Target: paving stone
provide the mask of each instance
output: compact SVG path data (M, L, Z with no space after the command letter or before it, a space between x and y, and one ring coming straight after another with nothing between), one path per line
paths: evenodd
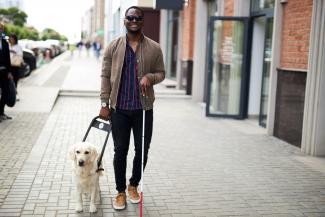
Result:
M0 123L0 150L1 148L0 157L0 195L1 193L0 202L0 207L8 193L19 173L24 162L28 156L41 131L42 128L46 121L48 114L44 113L29 113L23 112L21 113L10 113L10 116L13 116L13 119L8 121L4 121ZM19 185L28 185L28 183L25 183L19 180ZM18 185L14 188L19 188Z
M43 207L39 205L36 205L36 208L34 210L34 214L37 214L35 215L40 214L44 215L46 210L46 207Z
M6 217L21 216L20 212L16 211L12 212L2 212L2 209L0 212L0 216Z

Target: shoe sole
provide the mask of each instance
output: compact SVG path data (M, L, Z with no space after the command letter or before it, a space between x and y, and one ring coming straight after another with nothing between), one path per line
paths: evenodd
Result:
M126 204L123 206L118 207L114 205L114 202L113 204L113 208L116 210L124 210L126 208Z
M123 210L127 207L125 205L122 207L117 207L113 205L113 208L116 210Z
M130 197L129 200L132 204L136 204L140 203L140 199L136 200L132 200Z

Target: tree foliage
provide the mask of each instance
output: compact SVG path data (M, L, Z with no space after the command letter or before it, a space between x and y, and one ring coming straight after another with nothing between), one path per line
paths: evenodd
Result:
M7 9L0 9L0 16L4 18L5 19L9 20L9 22L13 24L18 26L23 27L26 22L27 18L28 17L26 13L20 10L16 7L11 7Z
M16 34L19 39L24 39L39 40L39 34L37 30L35 28L31 27L22 27L11 24L6 24L5 27L5 32L12 34L10 33L12 33Z
M19 39L25 39L38 40L43 39L41 40L54 39L63 41L67 41L67 38L65 36L61 35L56 31L50 28L47 28L42 31L41 34L33 27L26 27L25 25L28 15L23 11L22 11L15 7L10 7L12 8L4 9L0 9L0 21L2 20L6 22L5 28L5 32L9 34L13 33L16 34Z
M41 34L42 35L41 38L42 40L53 39L57 40L61 40L61 38L62 36L56 31L50 28L47 28L43 30Z

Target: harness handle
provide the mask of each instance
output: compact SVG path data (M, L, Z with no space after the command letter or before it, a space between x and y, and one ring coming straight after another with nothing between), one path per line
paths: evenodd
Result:
M108 123L103 121L99 121L101 120L99 117L100 116L97 116L93 118L90 124L82 141L85 142L87 138L91 128L93 127L106 132L107 134L106 138L98 160L97 163L97 167L99 168L95 171L97 172L105 170L102 168L100 168L102 160L106 146L112 126L110 120ZM99 119L100 119L100 120L96 120Z

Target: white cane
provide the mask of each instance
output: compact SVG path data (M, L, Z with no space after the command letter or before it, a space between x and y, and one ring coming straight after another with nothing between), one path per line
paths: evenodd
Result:
M143 178L144 168L144 151L145 129L145 108L143 108L143 114L142 131L142 151L141 168L141 175L140 194L140 217L142 217L143 211L143 184L144 176ZM145 97L147 96L143 96L144 100L142 101L145 102Z

